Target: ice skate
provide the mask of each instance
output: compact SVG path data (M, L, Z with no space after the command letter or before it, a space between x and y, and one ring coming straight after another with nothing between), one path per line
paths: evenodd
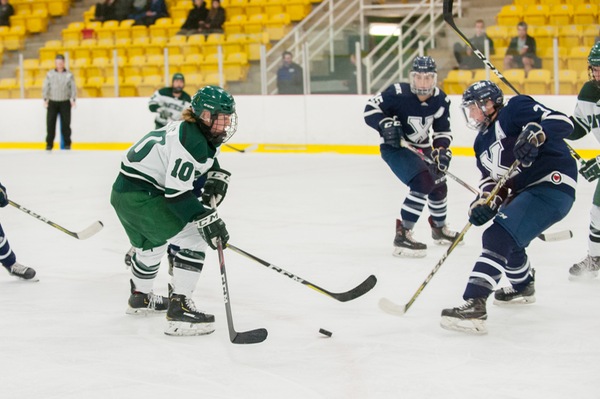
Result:
M173 294L169 300L169 305L167 315L168 326L165 332L166 335L177 336L188 336L205 335L214 332L214 315L208 314L198 311L192 299L183 295Z
M486 303L486 298L468 298L464 304L458 307L442 310L440 326L445 329L479 335L488 333L485 322L487 318Z
M164 312L168 309L168 298L152 293L143 293L136 291L136 287L132 280L130 280L131 290L131 294L128 301L128 307L125 313L132 315L146 315Z
M432 230L432 237L435 243L439 245L448 245L452 244L459 234L458 232L450 230L447 225L441 227L437 227L433 224L433 220L430 216L428 220ZM464 240L463 242L462 237L458 245L464 245Z
M600 269L600 256L596 257L591 256L588 254L583 260L573 265L569 270L569 280L588 280L593 279L597 277Z
M16 262L11 266L7 267L5 266L10 275L14 276L26 281L35 282L40 281L36 276L36 271L32 268L23 265L17 262Z
M528 304L536 302L534 280L531 280L528 285L521 289L517 290L512 286L502 288L495 291L494 296L494 305L503 305Z
M404 227L401 220L396 220L396 235L394 241L394 248L393 255L397 257L412 257L419 258L427 256L427 248L426 244L416 241L412 235L412 230L406 229Z

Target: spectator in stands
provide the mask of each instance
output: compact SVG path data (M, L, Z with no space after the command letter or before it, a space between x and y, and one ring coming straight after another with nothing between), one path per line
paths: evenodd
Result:
M121 21L127 19L130 14L132 13L133 9L133 0L114 0L114 15L116 20Z
M47 125L46 150L52 151L54 142L57 117L60 115L61 132L65 151L71 149L71 108L75 106L76 96L77 91L75 81L72 73L65 68L65 59L62 54L58 54L55 59L55 69L50 70L47 74L43 84L42 95L43 93L44 104L47 109Z
M116 20L115 12L115 0L105 0L102 2L96 4L95 9L94 21L104 22L110 20Z
M184 35L190 35L198 33L200 28L200 23L205 21L208 16L208 10L206 4L204 0L193 0L194 8L189 11L187 18L180 30L177 34Z
M504 61L504 69L519 68L523 68L526 74L535 67L540 67L541 62L540 61L536 54L536 42L534 38L527 34L527 24L521 21L517 25L517 36L511 39Z
M154 24L157 19L167 17L169 16L166 5L164 0L148 0L145 7L142 12L139 13L134 16L135 21L134 25L144 25L149 26Z
M226 19L226 14L225 9L221 7L220 0L212 0L211 7L205 20L199 24L199 32L208 34L213 33L224 33L222 26Z
M284 51L282 55L282 65L277 72L277 85L279 94L304 94L303 81L303 70L298 64L294 63L292 53L288 51Z
M484 68L485 66L481 60L474 54L472 49L467 44L455 43L454 48L454 54L460 69L471 69ZM478 19L475 23L475 35L469 39L475 48L485 54L485 41L487 40L489 44L489 55L495 54L493 41L489 38L485 32L484 20Z
M10 26L10 16L14 15L14 9L12 5L8 3L8 0L0 0L0 26Z

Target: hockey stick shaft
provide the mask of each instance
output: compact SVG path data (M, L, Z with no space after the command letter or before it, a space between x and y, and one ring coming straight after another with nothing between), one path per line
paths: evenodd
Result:
M472 225L470 222L468 222L432 270L407 303L402 307L398 307L385 298L380 301L380 307L388 312L390 307L399 308L395 310L391 310L390 313L399 314L404 314L412 305L446 260L452 252L458 245ZM518 167L520 163L517 159L505 174L501 177L492 190L485 204L488 204L492 199L505 184Z
M10 205L31 216L53 227L70 236L81 240L89 238L94 235L102 229L103 225L101 221L95 222L87 228L79 232L71 231L57 224L34 212L11 200L8 200Z
M363 295L372 289L375 285L377 281L376 277L373 275L370 276L358 286L348 291L341 293L334 293L316 285L279 267L257 257L229 243L225 246L233 251L254 261L268 268L288 277L293 280L302 284L322 294L342 302L346 302L357 298Z
M503 82L514 91L515 94L519 95L521 94L500 72L485 56L480 50L475 47L456 25L454 21L453 10L453 0L444 0L443 5L443 17L445 21L473 51L474 54ZM583 158L567 143L565 143L571 154L577 161L582 162Z
M244 153L250 152L255 150L258 146L255 144L249 146L243 149L238 148L228 144L225 144L226 147L231 149L237 152Z
M223 247L220 237L217 241L217 249L220 267L221 279L222 284L224 301L225 305L227 322L230 340L233 344L251 344L263 342L267 337L268 333L266 329L262 328L257 329L244 332L237 332L234 326L228 285L223 251ZM211 199L211 204L214 210L216 207L216 201L214 195Z

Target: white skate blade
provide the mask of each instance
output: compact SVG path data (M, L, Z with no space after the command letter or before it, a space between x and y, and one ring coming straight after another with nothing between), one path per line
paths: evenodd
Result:
M434 240L434 243L438 245L447 246L451 245L454 242L443 238L441 239ZM464 240L461 239L459 243L457 245L459 246L464 245Z
M483 335L488 333L486 326L485 320L473 319L460 319L452 317L446 316L442 316L440 326L444 329L448 330L461 332L474 335Z
M214 324L212 323L194 323L174 321L168 321L168 326L164 333L171 336L194 336L205 335L210 334L215 331Z
M126 314L130 315L139 316L147 316L160 315L164 314L168 310L159 310L147 308L136 308L128 307L126 310Z
M536 302L536 298L532 295L533 296L524 297L520 297L513 299L509 301L501 301L494 299L494 300L493 304L499 306L507 306L520 305L531 304Z
M15 275L10 275L18 280L16 281L27 283L39 282L39 277L38 279L37 275L30 279L26 279Z
M593 271L591 272L582 272L581 274L577 275L569 274L569 281L587 282L591 281L598 277L598 271Z
M394 249L392 255L396 257L422 258L426 257L427 253L426 249L424 250L415 250L404 248L398 247L394 247Z

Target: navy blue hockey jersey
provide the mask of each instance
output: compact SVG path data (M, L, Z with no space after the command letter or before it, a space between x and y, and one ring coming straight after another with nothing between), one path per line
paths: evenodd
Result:
M395 83L382 92L377 94L368 100L364 113L365 122L380 133L379 122L386 117L395 117L401 123L403 132L403 139L410 143L415 147L424 148L430 148L449 147L452 140L450 129L450 116L449 112L450 100L443 91L436 87L432 96L422 103L417 95L412 94L409 83Z
M477 159L477 165L483 175L480 185L481 191L490 191L495 184L514 162L515 158L513 151L514 145L524 126L530 122L535 122L541 125L546 137L546 141L540 148L539 154L533 165L527 168L520 166L516 174L507 182L506 186L517 193L528 187L539 184L550 185L575 197L577 173L577 166L564 140L573 131L573 126L569 118L561 113L547 108L530 97L523 95L519 95L510 99L506 105L499 111L498 116L487 129L479 132L475 140L474 148Z

